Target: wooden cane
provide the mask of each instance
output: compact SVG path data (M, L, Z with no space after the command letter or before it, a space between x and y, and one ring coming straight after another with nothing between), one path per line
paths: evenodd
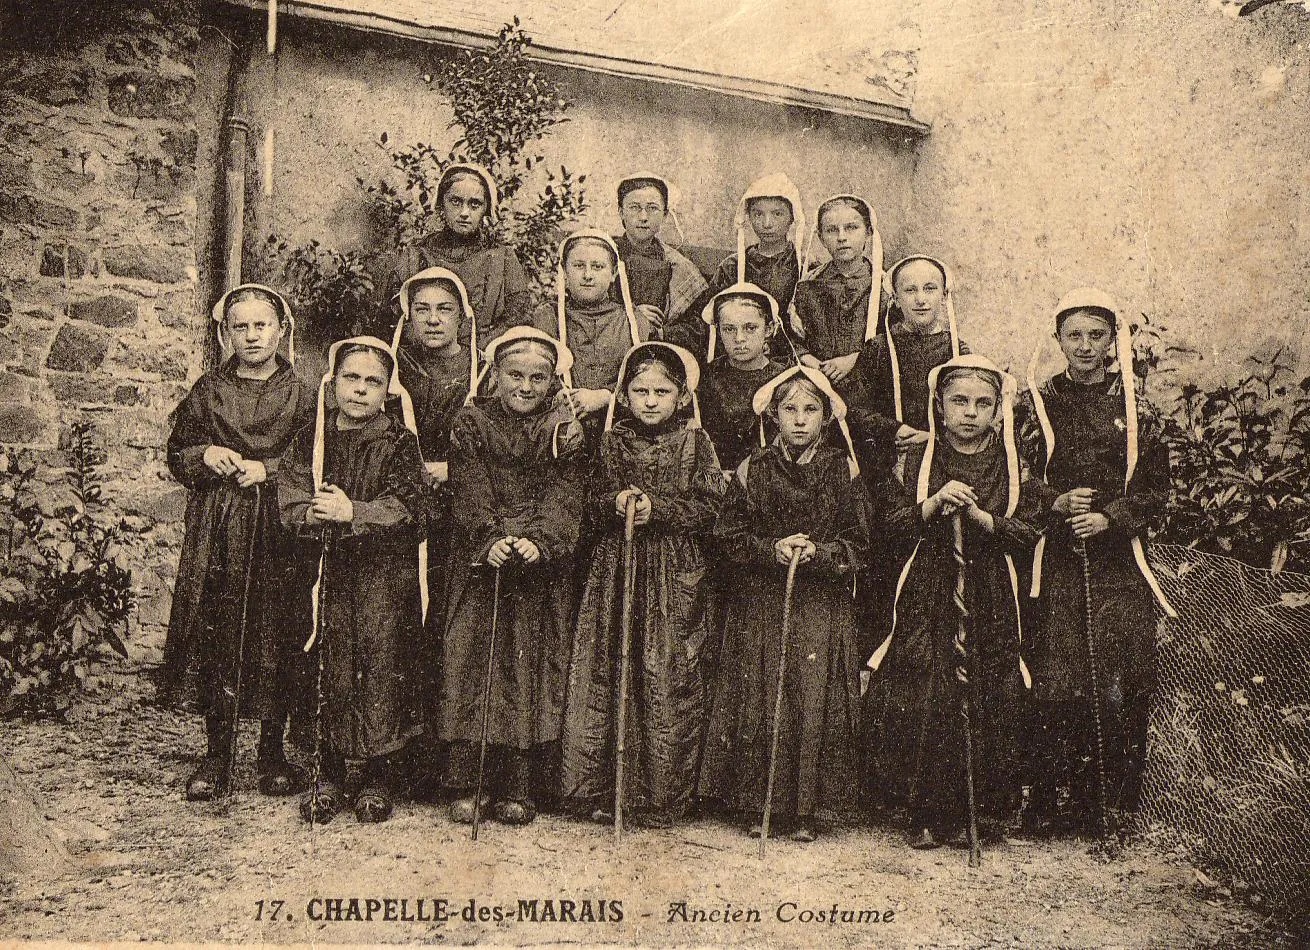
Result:
M310 640L304 647L305 652L316 647L317 653L315 688L314 744L310 796L309 822L311 830L319 814L320 789L322 778L323 718L325 700L323 687L327 625L328 583L332 549L335 533L333 524L323 525L322 546L316 597L316 624Z
M481 817L481 805L484 787L491 695L493 679L502 575L501 566L496 566L494 580L492 614L486 666L482 695L479 752L472 827L472 840L477 841Z
M254 484L254 503L244 569L243 589L239 623L230 735L225 763L222 791L224 796L232 794L238 747L245 645L252 578L252 567L255 553L260 514L261 499L260 484Z
M620 671L619 675L616 732L614 808L614 835L616 844L621 841L623 828L623 800L625 771L627 695L630 676L630 662L632 630L633 598L635 579L634 546L636 503L636 495L629 495L625 507L623 558L623 580L621 618Z
M968 866L975 869L981 865L982 855L978 826L974 774L974 762L970 695L968 622L969 614L966 598L966 566L962 515L958 511L952 515L953 554L957 567L957 576L953 600L957 611L958 619L955 647L959 658L956 675L963 688L961 707L964 735L967 811Z
M1101 709L1098 666L1094 640L1092 603L1091 598L1091 574L1089 557L1085 539L1079 539L1076 544L1081 561L1084 595L1084 625L1085 639L1088 653L1097 773L1097 787L1101 829L1104 839L1110 839L1112 830L1108 803L1103 730Z
M766 843L770 832L772 805L776 774L777 755L779 742L786 668L790 633L792 604L800 553L797 548L793 548L787 572L782 613L780 654L776 685L773 714L773 726L770 744L769 762L758 856L764 858Z

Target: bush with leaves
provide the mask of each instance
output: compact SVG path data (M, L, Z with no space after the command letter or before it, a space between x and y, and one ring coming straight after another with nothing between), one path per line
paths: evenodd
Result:
M377 314L374 299L374 278L371 272L372 256L360 251L342 252L323 247L316 239L303 247L293 247L273 234L265 243L262 266L270 281L283 287L295 312L321 332L340 338L367 333L374 334L386 329L375 326Z
M62 713L87 684L92 668L106 646L127 657L123 638L131 605L131 575L114 558L118 529L103 520L100 468L105 459L88 425L78 423L72 428L67 467L53 467L41 462L31 451L6 449L0 452L0 544L4 544L4 560L0 567L0 715L45 715Z
M1229 556L1278 571L1291 561L1301 567L1295 546L1310 538L1310 378L1292 386L1295 359L1286 345L1272 344L1244 359L1239 377L1205 385L1192 381L1179 382L1183 363L1196 351L1164 343L1163 330L1144 316L1142 325L1134 324L1135 360L1140 375L1154 377L1147 398L1159 415L1172 466L1172 489L1159 539Z

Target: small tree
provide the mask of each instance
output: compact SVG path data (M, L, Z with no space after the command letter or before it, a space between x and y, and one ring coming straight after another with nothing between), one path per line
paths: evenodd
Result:
M442 170L453 162L469 162L485 166L498 182L501 212L493 236L514 247L538 297L544 299L549 290L559 230L586 212L585 174L576 174L563 165L550 170L536 146L557 126L567 121L568 104L555 87L527 58L531 40L517 19L500 29L495 47L485 50L468 50L440 60L423 79L449 99L454 115L448 127L458 133L450 148L422 142L395 146L385 131L378 139L397 175L373 183L356 179L370 199L370 212L388 248L341 251L322 246L318 241L296 248L275 234L268 238L261 263L268 280L283 287L297 312L318 328L334 335L385 330L369 325L378 317L371 299L388 256L440 229L437 188ZM545 179L532 199L523 197L530 180L539 173Z
M386 132L380 139L403 183L362 184L375 201L376 210L398 248L413 243L440 227L436 191L442 170L451 163L467 161L487 167L499 185L502 210L495 237L515 247L539 294L546 291L554 261L554 245L561 227L586 212L585 177L563 166L551 171L536 146L557 126L567 121L567 105L555 85L527 59L531 40L516 18L500 30L496 46L488 50L467 50L440 61L425 79L449 98L454 115L449 127L460 134L448 152L427 142L391 148ZM531 200L521 197L531 175L543 170L546 182Z

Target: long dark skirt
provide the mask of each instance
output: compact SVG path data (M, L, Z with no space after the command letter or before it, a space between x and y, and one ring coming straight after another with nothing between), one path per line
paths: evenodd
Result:
M855 745L859 699L857 641L850 588L800 572L796 583L785 677L773 807L777 815L803 817L850 812L854 806L856 786ZM785 570L779 567L754 572L739 579L736 594L727 606L724 637L699 787L700 795L742 812L759 813L764 805L781 643L781 625Z
M279 521L276 486L262 485L257 508L255 491L228 484L191 492L186 514L186 533L175 586L160 685L164 701L195 706L205 715L230 716L237 685L239 642L243 659L240 668L240 713L243 718L278 718L288 711L288 686L299 652L284 599L289 577L287 540ZM244 603L244 643L242 635Z
M654 809L676 816L686 811L692 798L708 706L706 650L710 629L705 579L706 565L699 547L686 536L665 534L638 540L634 548L635 575L625 747L626 807ZM602 539L593 558L574 637L566 704L563 740L562 791L569 807L585 809L612 802L618 691L620 673L623 578L622 537L611 534Z

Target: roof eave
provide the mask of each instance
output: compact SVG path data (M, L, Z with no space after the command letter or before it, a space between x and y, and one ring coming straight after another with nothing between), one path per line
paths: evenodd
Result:
M545 46L533 41L529 54L539 61L566 68L683 87L782 106L796 107L893 125L918 134L926 134L931 127L913 117L908 107L895 101L869 100L760 80L721 75L705 71ZM347 11L307 0L280 0L280 13L359 30L441 45L468 48L491 48L497 43L495 37L469 31L416 24L384 14ZM266 9L268 0L224 0L227 4L257 11Z

